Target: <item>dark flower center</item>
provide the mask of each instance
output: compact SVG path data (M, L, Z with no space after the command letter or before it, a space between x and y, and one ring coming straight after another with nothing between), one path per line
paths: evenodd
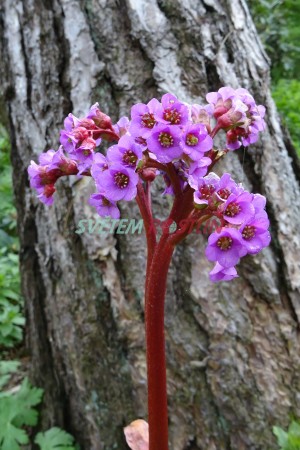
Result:
M227 200L231 193L232 192L228 189L224 188L225 189L220 189L218 192L219 197L224 200Z
M199 196L202 198L208 200L211 196L215 190L214 186L212 185L205 185L201 187L200 187L199 191L201 195Z
M102 198L102 205L105 206L110 206L111 204L111 203L107 198L103 197Z
M156 122L154 116L154 114L150 113L146 113L142 116L141 125L147 128L153 128Z
M114 178L115 184L119 187L117 188L123 189L127 187L129 183L129 176L121 172L117 172L114 176Z
M230 249L232 244L232 239L229 237L224 236L220 238L219 238L217 242L217 246L223 251L226 251Z
M242 237L246 240L250 240L255 236L256 232L256 230L254 226L246 225L248 226L245 226L242 233Z
M164 119L172 124L180 124L181 120L181 116L180 112L176 109L175 108L173 109L168 108L164 110L163 117Z
M190 133L188 135L187 133L186 140L186 144L189 146L193 146L197 145L199 141L198 136L197 138L194 134Z
M123 162L132 167L135 167L138 159L136 155L133 151L129 150L124 153L123 158Z
M229 217L233 217L240 213L241 209L240 205L234 202L231 202L227 207L225 211L225 215Z
M164 147L170 147L174 144L174 140L171 134L165 132L161 132L158 137L160 144Z

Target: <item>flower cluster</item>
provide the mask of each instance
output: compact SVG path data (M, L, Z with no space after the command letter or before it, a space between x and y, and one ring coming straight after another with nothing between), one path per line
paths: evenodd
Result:
M226 130L226 142L228 150L233 150L238 149L241 145L246 146L256 142L258 138L259 132L265 130L265 122L263 118L265 114L265 107L261 105L256 105L255 100L246 89L240 88L236 90L229 87L222 87L218 92L214 92L207 94L206 98L211 107L211 112L217 121L218 128Z
M178 100L176 96L170 93L163 95L161 101L153 99L147 104L139 103L131 107L131 118L123 117L114 125L109 117L100 110L97 103L92 106L86 117L79 119L70 113L64 122L64 128L60 134L60 146L58 151L50 150L41 156L38 164L32 161L28 170L31 186L37 190L39 199L47 204L52 204L55 182L64 175L91 176L95 182L96 191L89 200L100 216L110 216L116 219L121 215L117 203L122 200L130 201L136 198L140 207L146 201L145 210L151 211L148 194L139 199L138 186L149 193L149 187L156 177L161 176L166 184L163 194L173 195L177 203L181 198L183 206L176 209L178 217L171 217L179 224L184 219L192 219L196 225L216 215L221 222L221 229L210 236L206 253L208 259L217 263L210 275L212 281L229 280L237 276L235 266L241 257L249 253L256 253L270 243L268 230L269 223L265 210L265 200L263 196L250 194L232 180L228 173L220 178L212 172L213 165L230 150L238 149L241 145L246 146L256 141L260 132L265 128L264 116L265 108L256 104L252 96L244 89L225 87L218 91L207 94L208 105L190 105ZM226 147L222 150L214 149L213 139L221 129L226 132ZM114 143L104 156L98 148L103 140ZM177 243L186 233L179 225Z
M57 151L51 149L39 156L39 165L32 161L28 169L28 171L30 178L30 186L36 189L38 198L45 204L50 205L53 203L53 195L55 191L55 183L60 177L68 175L76 175L78 172L78 168L76 162L65 156L62 145Z
M212 172L207 176L199 180L198 188L194 194L194 201L197 206L205 208L206 212L219 218L221 222L221 228L209 236L206 252L208 260L217 262L210 274L211 281L229 280L236 277L237 273L234 266L238 263L241 257L247 254L255 254L270 244L269 223L267 214L265 210L266 200L262 195L248 193L241 185L237 185L231 178L229 174L226 173L220 178Z

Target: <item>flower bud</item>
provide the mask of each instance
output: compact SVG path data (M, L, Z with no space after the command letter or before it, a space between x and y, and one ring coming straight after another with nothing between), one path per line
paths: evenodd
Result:
M226 99L228 100L224 101L220 98L217 102L215 108L213 115L217 119L228 112L232 105L232 103L231 99Z
M144 181L148 181L150 182L154 181L154 180L156 176L156 169L152 168L144 168L146 169L142 169L139 173L141 177Z
M108 129L113 130L113 127L111 119L109 116L103 113L99 110L97 110L96 114L97 115L93 117L93 120L98 127L102 129Z
M220 128L229 129L229 128L237 125L241 119L242 119L243 115L240 111L229 110L229 111L218 118L218 124Z

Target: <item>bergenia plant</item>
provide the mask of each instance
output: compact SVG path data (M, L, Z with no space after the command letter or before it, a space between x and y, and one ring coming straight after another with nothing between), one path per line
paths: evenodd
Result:
M168 270L175 247L190 233L204 223L213 220L217 225L209 237L205 252L207 259L215 264L209 275L212 282L229 281L238 276L235 267L243 256L257 253L270 244L269 221L265 210L266 200L262 195L248 192L241 184L234 181L228 172L219 177L213 170L217 162L229 152L258 141L259 133L265 129L264 117L265 107L256 104L253 98L247 90L224 87L217 92L210 92L206 97L208 104L202 106L197 104L190 105L177 99L175 95L168 93L162 96L161 102L154 98L146 104L138 103L131 108L131 119L123 116L114 126L110 117L103 113L96 102L85 117L80 119L71 114L65 119L58 150L49 150L39 156L39 165L32 161L29 169L30 185L37 190L38 198L47 205L52 205L56 182L60 177L72 175L93 177L96 192L88 200L100 216L118 219L120 215L118 201L136 201L143 219L147 243L147 263L145 289L146 344L147 358L149 444L148 439L148 428L142 420L126 431L127 440L132 449L168 450L168 427L164 322L164 303ZM151 203L151 186L159 177L164 187L162 194L172 196L173 203L168 216L158 229L153 215ZM99 149L102 140L112 143L105 156ZM214 145L214 138L218 134L219 142L225 142L221 150Z

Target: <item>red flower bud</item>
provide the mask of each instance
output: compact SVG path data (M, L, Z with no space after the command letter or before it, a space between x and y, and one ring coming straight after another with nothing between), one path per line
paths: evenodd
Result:
M154 180L156 176L156 169L154 168L144 168L146 169L142 169L139 173L142 178L144 181L148 181L150 182L154 181Z
M93 117L93 120L98 127L102 129L106 129L113 130L112 122L110 117L98 110L97 113L97 115Z

